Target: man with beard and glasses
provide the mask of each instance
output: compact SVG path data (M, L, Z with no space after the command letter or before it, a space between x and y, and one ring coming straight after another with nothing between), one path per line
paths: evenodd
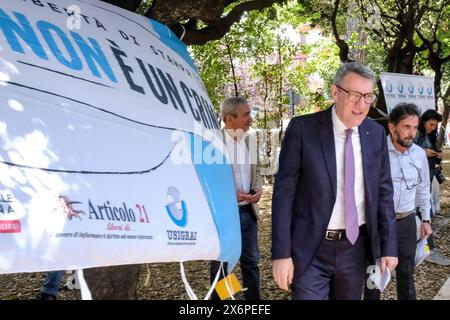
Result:
M396 214L396 220L398 251L398 264L396 269L397 289L397 300L416 300L416 293L413 276L415 264L415 255L417 243L417 230L415 214L417 205L420 209L422 221L420 228L421 239L426 238L433 232L430 225L430 184L428 163L425 151L419 146L413 143L419 124L419 112L416 104L402 103L396 106L389 115L389 130L390 134L387 138L392 179L394 190L394 206ZM365 300L379 299L380 292L376 289L371 290L365 287Z

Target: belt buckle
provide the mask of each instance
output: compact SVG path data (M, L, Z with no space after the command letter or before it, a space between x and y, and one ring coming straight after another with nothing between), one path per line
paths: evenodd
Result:
M325 239L328 240L334 241L335 240L341 240L342 238L342 232L338 231L333 231L327 230L326 233ZM329 236L332 235L336 235L337 233L337 239L333 237Z

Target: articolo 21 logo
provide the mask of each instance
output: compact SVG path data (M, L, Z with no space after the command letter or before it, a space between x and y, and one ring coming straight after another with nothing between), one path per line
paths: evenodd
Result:
M88 204L88 219L95 220L99 220L123 222L128 222L151 223L145 205L141 204L129 205L123 202L118 206L112 205L109 200L105 201L101 204L98 204L88 199L87 206ZM74 208L75 205L79 206L83 204L82 202L70 200L67 196L57 196L57 206L55 210L62 213L71 221L74 217L82 221L82 215L86 215L86 212L82 210Z

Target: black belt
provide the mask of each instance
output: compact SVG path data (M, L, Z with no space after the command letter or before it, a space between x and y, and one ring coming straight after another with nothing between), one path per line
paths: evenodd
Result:
M325 234L325 239L333 241L345 239L345 229L340 229L338 230L327 230Z
M327 230L325 234L325 240L336 241L348 239L346 237L345 229L339 229L335 230ZM366 230L365 225L366 224L364 224L359 227L359 233L360 235Z

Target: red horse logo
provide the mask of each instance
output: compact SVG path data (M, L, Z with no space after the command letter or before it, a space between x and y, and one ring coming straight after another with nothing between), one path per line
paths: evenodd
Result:
M75 204L80 204L83 202L75 201L71 201L68 197L59 195L57 198L57 207L54 209L59 211L58 209L62 210L62 212L70 221L74 217L76 217L82 220L80 214L85 214L85 212L81 210L76 210L71 206Z

